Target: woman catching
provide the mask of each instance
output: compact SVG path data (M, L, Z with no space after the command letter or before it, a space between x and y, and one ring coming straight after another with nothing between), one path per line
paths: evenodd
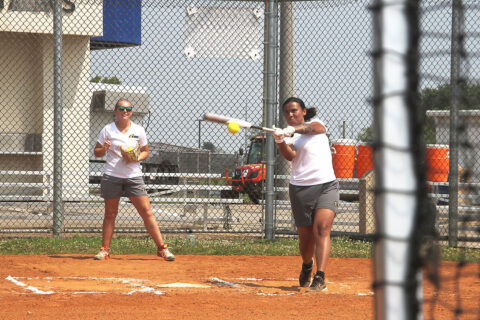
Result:
M126 99L119 99L116 104L114 110L117 120L105 126L101 131L94 150L94 156L99 157L107 156L104 171L101 181L101 195L104 199L105 205L105 212L102 231L102 247L94 259L103 260L110 258L109 248L114 231L115 221L118 211L121 196L128 197L140 215L148 232L158 247L157 255L168 261L172 261L176 259L169 250L163 239L155 218L152 212L150 202L145 189L140 162L146 159L149 154L149 149L145 131L142 127L134 123L130 119L133 113L133 105ZM137 158L133 160L122 147L139 147L140 151Z

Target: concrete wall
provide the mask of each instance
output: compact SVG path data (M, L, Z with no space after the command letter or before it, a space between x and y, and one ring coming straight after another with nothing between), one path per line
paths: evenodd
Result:
M0 163L3 170L29 171L29 170L53 172L53 93L54 89L53 74L53 35L0 32L0 87L0 106L7 121L0 121L0 150ZM64 184L88 185L89 157L90 101L92 93L89 84L89 65L90 61L89 36L64 36L63 42L63 160ZM21 137L36 133L41 139L41 149L36 152L25 152L21 148ZM67 187L64 196L89 193L87 188ZM11 146L12 137L18 138L19 146ZM44 183L50 178L45 176Z
M8 117L9 121L0 121L0 132L40 133L42 128L42 108L43 98L40 90L43 76L42 71L42 53L39 49L42 44L42 36L36 35L5 33L0 32L0 81L3 115L8 109Z
M0 105L3 121L0 121L0 170L14 170L21 171L42 170L42 152L25 152L25 144L28 135L35 134L39 136L42 132L42 120L43 97L41 87L43 75L42 68L42 53L40 49L42 42L42 36L34 35L7 33L0 32ZM20 181L38 182L38 178L25 176L6 176L3 181L10 182Z
M0 106L7 121L0 121L0 169L14 171L53 171L54 112L53 45L53 12L49 0L3 0L0 4L0 37ZM123 92L111 92L104 97L108 107L91 113L92 87L89 81L90 73L90 37L103 36L103 0L79 1L67 1L62 1L63 53L62 112L63 116L62 139L63 146L62 153L64 196L88 194L89 163L99 131L107 123L113 120L113 100L118 95L129 97ZM136 107L137 114L131 119L139 124L148 111L148 96L143 92L127 91L135 96L132 101ZM1 180L14 179L10 181L25 182L28 175L20 177L14 174L7 176L3 176ZM37 176L29 178L29 182L40 182ZM50 182L52 177L45 175L42 182ZM38 142L35 148L29 148L31 141Z
M88 158L89 114L88 100L91 94L89 86L89 37L65 36L63 44L63 54L65 58L63 65L63 81L62 85L63 93L63 134L62 138L63 148L63 184L88 184L89 173ZM43 55L42 65L43 75L43 94L44 98L43 113L43 167L53 169L54 109L53 92L54 87L53 70L53 56L52 35L43 37L42 49ZM88 188L82 187L81 192L77 187L67 188L64 192L65 196L88 193Z
M0 31L51 34L53 33L53 12L49 4L49 0L4 0L4 8L0 10ZM73 7L67 2L63 0L63 14L62 18L63 34L68 35L103 36L103 0L90 0L88 1L69 1L75 4Z

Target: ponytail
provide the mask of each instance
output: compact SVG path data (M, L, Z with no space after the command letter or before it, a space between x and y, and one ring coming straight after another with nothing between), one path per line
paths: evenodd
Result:
M310 107L312 108L307 108L307 111L305 117L304 115L304 120L307 121L308 121L314 117L315 115L316 117L317 112L315 107Z

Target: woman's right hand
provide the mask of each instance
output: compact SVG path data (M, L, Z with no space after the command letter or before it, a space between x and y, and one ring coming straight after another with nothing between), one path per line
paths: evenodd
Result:
M108 150L111 146L111 142L107 140L106 140L103 145L99 142L97 142L94 151L94 155L97 157L102 157L106 154Z
M277 128L274 126L273 125L273 129L275 129L275 130L272 134L276 143L279 144L284 142L284 134L283 129L279 128Z
M106 140L104 145L103 146L105 152L109 151L108 150L111 146L111 142L108 140Z

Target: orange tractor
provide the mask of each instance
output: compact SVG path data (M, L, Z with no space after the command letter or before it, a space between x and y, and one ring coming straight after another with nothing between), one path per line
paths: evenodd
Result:
M237 167L234 170L226 168L226 180L228 185L232 186L232 190L222 190L221 195L222 198L238 198L240 193L247 194L252 202L258 204L260 199L262 199L262 195L265 178L265 174L266 168L264 162L265 150L264 146L266 140L266 136L258 136L250 138L251 142L248 151L246 163Z

